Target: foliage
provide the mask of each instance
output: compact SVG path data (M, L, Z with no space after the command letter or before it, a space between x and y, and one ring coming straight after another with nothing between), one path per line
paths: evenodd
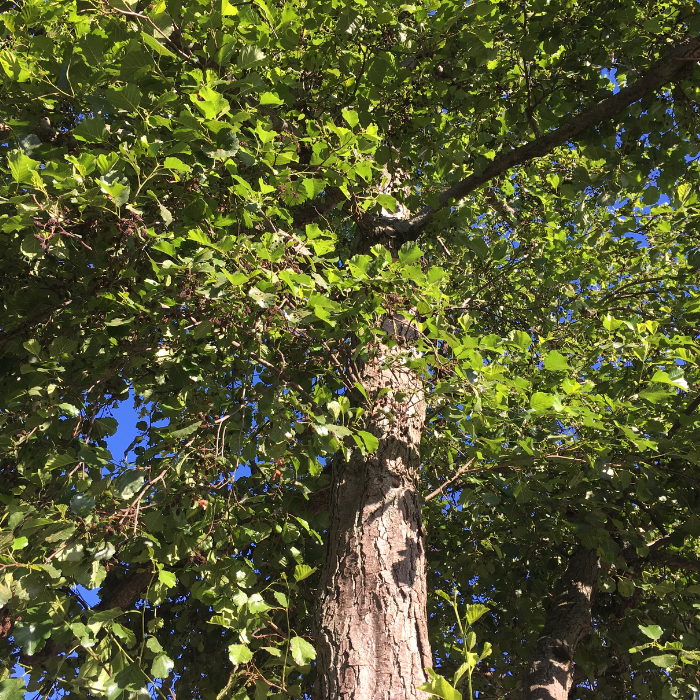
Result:
M453 606L487 599L492 613L478 622L494 653L468 676L480 698L513 697L568 555L578 543L598 550L606 566L594 608L595 628L576 653L575 698L688 697L696 689L694 664L670 664L666 673L631 652L654 624L693 661L698 644L698 342L698 68L688 59L675 79L535 159L503 170L458 202L441 203L439 193L488 167L517 144L535 141L660 63L671 48L700 29L695 5L574 0L388 3L314 2L28 0L4 3L0 23L0 215L2 298L0 309L0 659L0 698L19 698L22 686L9 676L16 662L28 669L28 689L47 697L148 697L228 698L303 697L314 683L311 614L327 519L327 462L338 451L372 453L378 445L362 420L371 402L358 377L370 343L386 337L379 320L388 314L410 315L421 330L409 365L424 378L429 419L421 449L430 585L429 614L437 674L452 676L466 658L454 652ZM431 221L398 249L385 239L362 244L371 221L391 222L432 206ZM138 434L125 458L109 452L107 440L119 430L112 409L135 401ZM440 598L445 582L466 593L458 600ZM99 590L100 605L88 607L82 590Z
M451 683L431 669L429 671L430 680L419 688L446 700L462 700L463 694L457 690L457 686L466 674L468 689L468 700L473 700L472 677L474 670L479 663L491 654L492 648L490 642L485 642L481 653L474 651L476 644L476 634L470 627L489 611L488 607L480 603L465 605L464 621L460 615L458 601L458 593L455 589L452 598L442 590L436 590L437 595L450 603L455 613L459 635L462 640L462 648L456 647L455 651L460 651L463 658L463 662L455 673Z

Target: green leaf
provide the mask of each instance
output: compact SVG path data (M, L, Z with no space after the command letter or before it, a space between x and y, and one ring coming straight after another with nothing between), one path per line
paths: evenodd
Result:
M201 421L195 421L195 422L177 429L169 431L169 436L178 439L182 439L188 437L193 434L199 429L201 425Z
M157 654L163 651L163 647L157 639L157 638L153 636L149 636L146 642L147 648L154 653Z
M155 37L150 35L143 31L141 34L142 41L150 48L156 51L159 55L173 58L177 58L176 54L169 50L164 43L159 42Z
M297 665L301 666L316 658L316 652L314 647L311 643L299 636L294 636L290 642L290 650L293 660Z
M13 178L14 182L18 184L23 183L28 184L33 182L33 177L32 173L38 169L40 162L32 159L26 155L20 150L9 151L7 158L10 171Z
M688 383L682 375L682 371L676 374L678 376L671 376L671 374L663 371L657 371L653 376L651 380L653 382L669 384L676 386L688 392Z
M251 68L263 62L266 57L262 50L253 46L245 46L240 52L237 61L238 68L244 70Z
M125 111L131 113L136 112L141 101L141 93L139 87L133 84L127 84L120 89L107 89L106 94L107 99L116 109Z
M237 41L232 37L224 37L223 42L214 55L214 59L220 66L224 66L228 64L231 57L237 47ZM223 0L223 2L228 3L228 0Z
M162 204L158 203L159 210L164 224L165 226L169 226L172 223L173 219L172 213L165 207Z
M134 470L129 470L117 478L113 483L112 487L116 497L124 500L132 498L141 490L144 482L144 478L141 472Z
M629 598L634 594L635 588L634 582L631 579L622 578L617 581L617 591L625 598Z
M379 445L379 440L375 436L368 432L360 430L357 433L362 439L368 453L374 453L377 449Z
M468 243L469 247L480 259L485 260L488 258L489 252L488 245L483 238L479 237L471 239Z
M512 339L514 344L524 351L528 349L532 342L531 336L526 332L517 330L513 332Z
M93 560L98 561L102 561L111 559L114 555L116 551L115 547L110 541L100 546L93 552Z
M111 183L104 180L98 180L99 183L102 190L111 197L115 204L119 207L123 206L128 201L130 193L130 186L116 181Z
M309 577L316 571L316 567L311 567L305 564L298 564L295 568L294 573L294 577L297 582L299 582Z
M480 661L492 654L493 649L492 646L490 642L485 642L483 648L482 652L479 657L479 661Z
M353 129L359 122L359 117L358 113L354 110L350 109L344 109L342 112L342 116L346 123Z
M119 155L116 153L111 153L107 154L101 154L94 160L101 175L105 175L111 171L119 160Z
M391 212L395 212L397 207L397 202L395 198L390 195L386 194L381 194L376 197L377 202L383 207Z
M186 173L191 171L191 166L185 163L177 157L171 157L166 158L164 162L164 167L174 171L179 172Z
M151 676L154 678L158 678L162 679L167 678L174 666L174 661L168 657L165 653L159 653L152 662L151 671Z
M120 639L124 640L128 648L133 647L136 643L136 635L132 631L116 622L113 622L111 626L113 633Z
M258 287L254 286L248 292L248 296L252 298L256 303L256 304L262 308L268 308L274 305L277 298L276 294L262 292Z
M677 191L677 195L679 199L683 204L690 194L692 190L692 184L685 182L678 185Z
M663 390L654 390L648 389L639 393L639 397L642 398L651 403L658 403L668 399L673 395Z
M535 392L530 399L530 405L533 410L538 411L544 411L549 409L553 406L555 397L549 393L541 392Z
M642 633L654 641L660 639L663 634L663 630L660 626L656 625L645 626L639 625L639 628Z
M88 33L79 44L88 65L99 65L104 62L108 47L106 40L102 37L95 34Z
M238 138L235 132L231 129L221 129L216 136L217 149L210 149L208 146L205 150L210 157L214 158L225 159L234 156L238 151L240 146Z
M79 345L78 341L65 337L61 336L54 339L50 345L49 352L52 357L59 357L65 354L71 354L77 349Z
M0 700L23 700L25 693L25 684L23 678L11 678L0 681Z
M93 424L93 430L97 436L102 437L114 435L118 428L118 422L112 416L103 416L103 417L96 419ZM112 325L108 321L106 325ZM118 326L122 324L114 324Z
M427 682L417 688L430 693L435 696L444 700L462 700L462 696L460 692L455 689L445 678L435 673L432 669L428 669L430 678Z
M10 549L14 540L14 534L11 530L4 532L0 531L0 553L8 549Z
M70 505L71 510L79 516L84 517L94 509L95 505L95 496L89 492L85 493L77 493L71 498Z
M197 93L189 95L191 102L198 108L205 118L211 120L215 119L221 114L228 111L230 107L229 102L219 93L207 86L199 89Z
M130 664L110 679L105 688L109 700L115 700L121 695L122 691L128 691L137 692L146 687L147 681L145 676L138 664Z
M91 143L96 143L108 140L109 136L104 121L98 118L93 119L86 119L79 124L73 131L73 135L79 140L85 141Z
M34 234L27 234L24 238L21 245L21 251L26 257L33 258L43 254L43 250L40 242Z
M452 685L456 686L460 679L473 665L468 662L463 662L460 666L456 672L454 673L453 678Z
M546 370L557 371L565 371L570 370L567 360L562 354L555 350L547 354L544 359L544 367Z
M670 668L676 665L677 659L676 655L670 654L666 654L662 655L659 655L647 658L644 661L652 663L658 667L663 668Z
M31 339L24 342L23 347L29 352L40 359L41 359L41 347L39 342L35 339Z
M479 604L471 604L466 606L465 615L466 621L468 626L470 626L480 619L483 615L489 612L489 608L483 604L477 603Z
M278 106L284 104L284 101L280 99L277 95L271 92L264 92L260 97L260 105L267 106L267 105Z
M232 664L237 665L246 664L252 660L253 654L247 646L242 644L232 644L228 646L229 658Z
M616 583L608 574L604 574L599 577L598 582L598 589L606 593L611 593L615 592L616 588Z
M161 568L158 572L158 580L164 585L169 588L175 587L177 583L177 578L175 573L165 570Z
M274 591L273 595L282 608L289 608L289 602L287 596L283 593L279 591Z
M21 646L24 654L28 655L32 655L43 648L46 639L50 636L53 624L50 620L45 622L41 622L19 623L14 627L13 632L15 643Z
M409 242L402 245L398 252L399 263L403 266L410 265L420 259L423 254L421 250L415 242Z
M114 609L95 612L90 614L89 619L91 624L96 623L103 623L111 621L123 614L120 608L114 608Z
M11 600L12 596L12 591L8 587L3 584L0 584L0 607L4 606ZM0 542L0 553L5 549Z
M239 286L246 283L250 279L247 275L241 272L231 273L224 269L224 273L230 284L235 286Z
M207 246L211 246L212 243L209 237L200 229L193 229L188 232L188 240L192 240Z
M548 173L546 177L547 181L551 184L554 189L557 189L558 185L559 185L560 179L559 175L556 173Z
M268 605L263 598L261 594L255 593L248 597L248 607L251 613L256 613L265 612L271 609L272 606Z

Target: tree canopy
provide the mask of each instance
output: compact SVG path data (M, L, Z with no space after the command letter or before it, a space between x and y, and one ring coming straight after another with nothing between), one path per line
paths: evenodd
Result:
M424 556L431 670L424 688L442 698L554 700L536 676L540 661L564 668L561 699L697 698L700 589L699 289L700 14L696 3L580 0L374 2L282 0L30 0L0 3L0 44L0 700L19 700L27 689L42 698L305 698L325 687L318 657L324 566L347 465L383 463L388 423L400 433L415 408L420 456L415 488L422 515L415 557ZM120 429L111 411L133 401L140 418L129 454L111 454L106 440ZM577 619L569 640L560 628L568 609ZM99 604L88 605L84 590L99 590ZM389 370L405 384L382 385Z

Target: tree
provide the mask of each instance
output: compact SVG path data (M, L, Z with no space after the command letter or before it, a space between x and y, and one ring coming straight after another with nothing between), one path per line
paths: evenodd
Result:
M414 4L199 1L28 0L3 5L0 223L2 234L0 568L2 698L22 698L25 681L9 676L19 662L42 697L343 698L523 698L527 700L690 696L697 691L698 451L698 70L700 18L694 5L669 2L430 2ZM111 409L132 400L140 414L138 433L124 459L109 452L106 440L119 429ZM89 606L84 589L99 590L99 604Z

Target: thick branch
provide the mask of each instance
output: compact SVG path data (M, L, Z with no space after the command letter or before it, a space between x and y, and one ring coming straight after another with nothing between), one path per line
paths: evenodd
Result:
M647 560L656 564L668 566L676 570L683 570L687 572L700 573L700 561L694 561L681 556L670 554L663 552L650 552Z
M683 412L683 415L690 416L700 405L700 393L686 408ZM672 437L680 428L682 424L680 418L678 418L669 430L667 434L668 438Z
M662 566L666 566L678 570L695 573L700 573L700 560L696 559L689 559L684 556L667 552L666 549L671 543L670 536L666 535L649 544L649 553L645 556L640 556L634 547L629 543L625 543L621 552L627 564L638 569L644 567L647 563Z
M109 598L102 601L92 610L101 611L116 608L127 609L137 601L148 587L153 575L149 570L128 576L116 589ZM70 648L71 644L56 644L53 640L49 639L43 649L32 655L21 654L19 661L24 666L36 666L44 663L55 656L65 653Z
M522 691L522 700L566 700L573 682L574 658L577 645L591 631L591 606L600 570L600 564L595 551L580 547L573 554L561 582L561 592L554 600L541 635L532 651Z
M292 208L293 219L295 227L300 228L327 214L339 204L346 201L345 196L339 187L331 186L327 186L325 192L325 196L322 200L318 198L307 204L297 206Z
M613 117L626 107L638 101L648 94L652 93L688 70L690 60L700 59L700 38L695 37L684 41L673 49L662 61L631 85L590 107L574 117L562 126L508 152L501 152L482 173L472 175L444 191L438 198L438 208L427 207L410 220L410 230L403 234L404 240L413 240L432 220L437 212L455 202L462 199L482 185L514 167L551 153L555 148L569 142L586 130Z

